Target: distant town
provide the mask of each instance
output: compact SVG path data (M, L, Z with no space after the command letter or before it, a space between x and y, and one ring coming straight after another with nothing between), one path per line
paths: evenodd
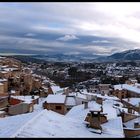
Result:
M9 137L13 138L30 137L66 137L89 138L98 137L102 138L109 137L126 138L135 137L135 138L140 136L140 74L139 61L131 61L95 63L87 62L59 62L47 61L26 56L1 56L0 59L0 128L0 137Z

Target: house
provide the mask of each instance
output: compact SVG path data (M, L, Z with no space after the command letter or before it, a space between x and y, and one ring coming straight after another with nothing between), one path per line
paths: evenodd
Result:
M49 94L46 98L45 102L43 104L43 108L45 109L52 110L56 112L61 114L65 114L66 112L66 104L65 106L66 102L66 95L51 95Z
M128 109L131 108L133 108L131 109L140 113L140 98L124 98L122 101L122 102Z
M132 119L124 123L125 128L124 126L123 130L124 128L125 137L127 138L134 137L135 138L140 136L140 122L139 121L140 117L138 117L133 119Z
M118 97L122 98L126 98L130 97L128 98L133 97L140 97L140 87L139 89L140 85L139 83L135 83L135 85L124 84L114 85L114 89L113 94L116 95L117 93Z
M32 91L33 83L33 79L31 74L24 74L23 76L23 80L25 87L27 91L27 92L31 92Z
M22 102L20 103L19 103L15 105L10 106L8 109L8 115L14 115L26 113L33 112L33 103L30 103Z
M138 82L136 79L132 79L130 78L124 83L131 85L132 85Z
M75 96L76 104L77 105L82 104L87 101L87 96L85 94L78 92L71 92L73 93L68 93L67 97L68 96Z
M33 96L35 95L32 96L29 95L25 96L11 96L9 101L10 105L14 105L24 102L28 103L26 102L30 103L37 104L39 103L39 96Z
M111 84L99 84L99 89L101 93L103 93L108 94L110 90L109 91L110 85Z
M33 87L34 89L38 89L41 88L42 84L41 80L39 79L37 79L33 78Z
M60 86L55 85L52 85L51 88L53 92L53 94L63 94L64 93L64 89L59 87Z
M113 95L117 97L118 97L121 101L122 99L127 97L127 90L123 89L122 90L116 89L117 90L113 90L112 93Z
M2 78L6 78L7 79L11 76L11 72L10 71L6 71L2 70L4 71L0 71L0 77Z
M68 112L72 107L76 106L76 99L75 98L77 97L73 96L66 96L66 103L65 104Z

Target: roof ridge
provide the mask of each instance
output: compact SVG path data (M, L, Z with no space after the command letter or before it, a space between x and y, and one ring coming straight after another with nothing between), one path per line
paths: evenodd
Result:
M29 123L33 122L33 121L45 112L47 110L42 110L34 116L33 117L33 118L28 121L20 128L11 136L10 137L10 138L14 138L15 137L28 125L29 125ZM32 113L33 113L33 112L32 111Z

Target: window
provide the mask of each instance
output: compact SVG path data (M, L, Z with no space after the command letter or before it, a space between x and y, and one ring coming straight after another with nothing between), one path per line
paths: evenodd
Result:
M56 106L55 109L57 110L61 110L63 108L60 106Z
M68 111L72 108L67 108L67 112Z

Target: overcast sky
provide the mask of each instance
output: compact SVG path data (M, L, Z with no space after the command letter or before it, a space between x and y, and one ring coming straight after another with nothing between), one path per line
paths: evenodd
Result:
M50 3L52 2L30 3L22 2L16 3L9 3L0 3L0 48L1 52L14 53L32 53L37 54L56 53L73 54L86 53L90 53L104 55L109 55L116 52L131 49L135 49L140 48L140 3L125 2L123 3L115 2L110 2L101 3L103 2L79 3L73 2L63 3Z

